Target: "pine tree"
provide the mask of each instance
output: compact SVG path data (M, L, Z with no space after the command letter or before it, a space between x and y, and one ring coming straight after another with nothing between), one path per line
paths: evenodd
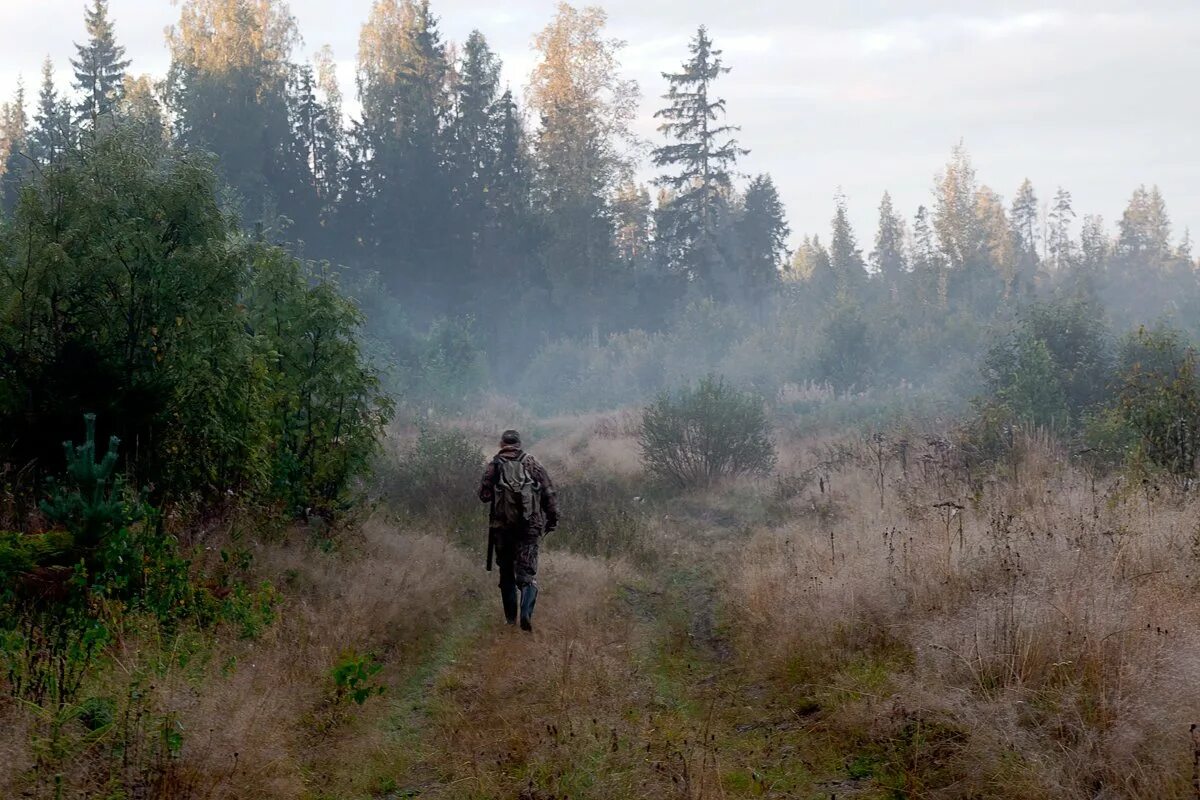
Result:
M717 233L717 226L728 203L733 170L739 157L748 154L731 135L739 128L720 122L726 111L725 101L713 95L713 82L730 71L723 63L720 50L714 49L705 27L701 26L689 46L691 57L678 73L662 73L670 86L664 98L670 105L656 112L655 117L663 120L658 130L671 142L652 152L655 166L677 169L675 173L661 176L657 182L671 190L670 218L664 232L680 241L671 248L686 260L681 266L710 294L728 293L730 267Z
M889 291L895 299L903 273L907 272L907 259L904 246L905 230L904 222L894 210L893 203L889 193L885 191L879 207L879 221L874 250L869 257L876 272L885 283Z
M41 88L39 93L37 110L34 117L34 125L29 138L30 155L39 165L46 166L57 162L67 151L71 135L71 114L69 106L59 98L54 82L54 72L52 63L48 57L43 63Z
M1030 283L1037 274L1040 264L1038 252L1038 221L1039 209L1037 196L1030 180L1024 179L1011 205L1010 214L1015 264L1015 279L1024 284Z
M131 62L125 58L125 48L116 44L112 21L108 18L108 0L93 0L93 6L86 11L85 23L89 39L85 45L76 44L76 57L71 60L75 78L74 86L83 95L77 110L81 118L95 127L99 118L111 113L120 97L124 82L125 72Z
M1056 271L1069 269L1073 261L1073 248L1071 236L1071 228L1075 215L1070 192L1059 186L1048 216L1049 225L1047 235L1047 254Z

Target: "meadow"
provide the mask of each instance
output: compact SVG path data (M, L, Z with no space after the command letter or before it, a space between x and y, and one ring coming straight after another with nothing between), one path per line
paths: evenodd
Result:
M1018 433L1007 459L974 467L936 420L815 433L809 420L782 414L771 419L777 459L773 472L680 491L648 478L639 459L639 410L539 419L497 399L472 416L393 426L371 489L377 500L340 525L252 527L235 514L188 534L196 550L271 592L243 615L212 626L164 625L131 613L70 702L57 707L8 698L0 703L0 795L7 797L332 798L1035 798L1153 798L1193 796L1190 722L1200 716L1192 693L1200 662L1195 628L1200 540L1195 499L1185 486L1100 468L1036 431ZM559 484L565 521L545 542L537 630L530 636L505 628L484 559L484 510L473 497L477 455L515 417Z

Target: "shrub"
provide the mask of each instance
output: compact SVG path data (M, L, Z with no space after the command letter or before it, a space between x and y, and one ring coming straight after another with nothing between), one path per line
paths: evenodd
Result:
M273 366L260 377L259 401L267 413L267 440L272 446L270 463L270 497L286 502L293 511L300 512L309 507L318 511L336 510L343 504L351 479L366 471L392 407L380 390L379 376L364 358L358 337L363 320L357 307L340 294L328 268L314 269L276 248L258 248L249 294L248 316L259 337L264 360Z
M5 589L0 596L0 660L12 695L38 702L67 702L78 690L89 665L112 639L112 614L121 607L139 608L167 625L203 609L208 598L195 590L189 576L190 563L179 554L175 541L154 524L158 516L125 492L114 470L118 457L116 438L111 440L106 454L97 462L94 417L87 417L87 440L81 445L65 444L67 475L41 509L53 523L66 529L43 534L0 533L0 575Z
M694 386L689 385L678 391L661 393L644 411L640 434L643 463L649 473L679 486L705 485L721 477L749 473L766 473L774 466L776 456L763 403L757 395L736 389L720 378L710 375Z
M172 500L237 492L252 500L285 501L293 508L330 505L365 462L387 412L358 344L360 317L328 278L276 248L246 239L217 201L218 183L210 163L191 152L170 152L119 130L95 139L23 188L11 223L0 229L0 391L0 462L48 465L82 413L97 412L103 432L127 443L120 467L136 485L152 487L154 498Z
M839 302L835 309L822 326L815 365L818 378L826 381L842 392L856 387L862 388L870 379L877 360L876 347L859 305L848 302Z
M1011 417L1013 421L1038 426L1063 429L1069 419L1066 394L1061 383L1059 372L1044 341L1027 334L1022 334L992 348L985 360L985 371L988 383L988 404L995 408L994 415Z
M1139 452L1155 465L1181 477L1195 474L1197 457L1200 453L1200 391L1195 350L1187 345L1179 332L1168 329L1149 331L1142 329L1127 339L1122 349L1121 387L1118 404L1126 422L1138 436Z
M644 505L646 498L638 495L636 488L621 481L592 474L570 478L557 486L558 506L567 526L565 533L549 536L549 546L600 558L626 558L638 564L652 566L655 555L651 545L650 519Z
M1081 302L1036 305L1027 310L1014 330L991 346L984 358L985 397L979 403L989 407L991 416L1008 417L1015 423L1056 429L1062 432L1075 430L1088 414L1105 399L1112 380L1112 362L1107 330L1093 309Z
M486 388L488 370L479 334L471 318L448 319L440 317L424 334L394 333L394 371L391 377L395 394L411 408L425 410L462 411Z
M484 466L484 454L461 430L444 430L428 427L422 429L416 442L400 454L390 494L412 513L423 515L445 513L453 509L474 508L474 498Z

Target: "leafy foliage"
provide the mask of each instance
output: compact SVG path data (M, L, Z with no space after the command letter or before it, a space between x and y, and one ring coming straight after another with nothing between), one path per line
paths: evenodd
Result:
M334 685L336 700L350 702L360 706L372 697L382 695L386 688L378 683L376 679L383 666L369 654L359 654L353 651L347 651L341 655L331 670L331 676Z
M117 607L140 608L167 625L211 607L211 597L197 591L189 578L190 562L179 554L174 538L165 535L151 510L126 497L114 468L117 461L117 441L111 441L105 457L95 461L94 418L88 417L86 442L78 446L66 443L67 467L66 478L42 507L49 519L67 530L37 535L11 533L0 536L0 570L7 590L0 597L0 655L12 694L36 701L66 702L76 693L90 663L112 638L111 614Z
M17 463L53 464L52 452L83 412L97 413L102 426L128 444L124 466L137 482L164 499L237 492L252 500L283 501L291 508L333 508L353 477L364 470L389 409L357 343L361 319L355 307L340 296L332 279L271 246L244 239L217 202L217 183L209 164L194 155L170 153L130 132L118 130L94 141L23 190L14 221L0 236L1 351L0 442L13 443L5 457Z
M679 486L708 485L718 478L740 474L768 472L774 465L776 457L762 400L758 396L737 390L718 377L710 375L694 386L689 385L676 392L662 392L644 411L640 435L643 463L650 474Z
M1121 354L1122 374L1118 405L1126 422L1137 434L1141 454L1153 464L1175 475L1194 476L1200 449L1200 378L1197 374L1197 358L1194 348L1185 343L1179 332L1168 329L1149 331L1142 329L1125 341Z
M418 514L430 514L463 508L464 498L471 498L476 491L485 461L483 452L461 430L424 427L417 440L399 455L394 474L386 478L392 485L386 489L409 510Z
M984 358L983 369L986 393L982 402L993 407L991 416L1006 417L1017 423L1055 429L1064 432L1076 429L1087 415L1106 400L1113 380L1113 358L1107 329L1092 307L1082 302L1037 304L1026 310L1014 330L991 347Z

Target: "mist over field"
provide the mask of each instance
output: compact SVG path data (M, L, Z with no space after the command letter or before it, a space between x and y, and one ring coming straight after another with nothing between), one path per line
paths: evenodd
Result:
M306 0L185 0L169 5L92 0L69 27L45 23L53 3L0 11L0 321L0 797L325 798L1193 798L1198 647L1196 484L1200 444L1200 270L1187 224L1200 218L1190 92L1197 10L1170 2L947 10L934 4L720 8L614 3L597 6L375 0L332 11ZM518 570L521 630L504 584ZM524 537L518 556L496 531L507 525Z

